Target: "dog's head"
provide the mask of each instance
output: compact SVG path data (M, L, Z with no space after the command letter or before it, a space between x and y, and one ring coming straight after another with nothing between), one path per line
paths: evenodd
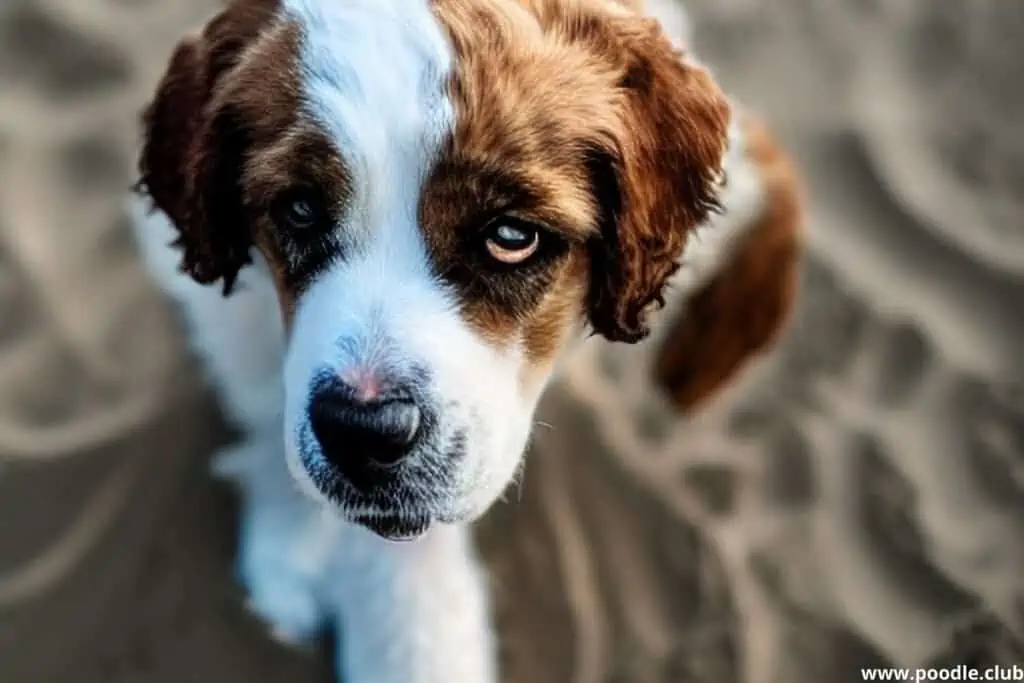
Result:
M647 334L646 317L676 265L689 233L713 209L729 119L728 104L706 71L685 61L655 24L608 0L236 0L176 50L146 117L141 185L178 229L183 269L201 283L220 283L227 295L255 252L277 290L288 336L284 373L286 450L294 474L352 518L387 536L413 535L436 521L472 520L485 510L512 480L526 445L536 404L561 352L588 329L615 341L636 342Z

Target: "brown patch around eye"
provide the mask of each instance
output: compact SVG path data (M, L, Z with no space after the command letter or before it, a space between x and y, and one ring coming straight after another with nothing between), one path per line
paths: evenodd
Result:
M535 367L546 370L554 360L560 348L565 344L567 336L577 331L575 322L582 320L582 304L585 294L585 284L587 267L586 260L581 253L570 257L563 267L554 286L550 288L547 295L541 302L525 326L522 342L528 361Z
M591 220L585 212L566 217L564 208L554 204L538 183L534 184L530 166L512 164L500 171L478 166L457 158L458 152L452 147L426 183L421 199L419 216L425 239L440 277L450 284L456 292L466 320L495 346L504 347L516 342L549 288L558 286L560 266L575 245L583 243L577 231ZM540 216L552 216L559 220L559 233ZM522 231L521 239L516 239L515 231Z
M317 123L304 114L301 100L302 78L299 60L302 28L294 22L269 14L245 46L237 48L225 76L214 86L207 109L231 121L237 144L236 162L204 190L212 198L211 205L230 208L208 231L224 231L228 224L244 231L252 246L262 254L274 280L287 325L295 302L305 283L332 258L329 243L306 234L283 234L272 217L272 209L280 197L298 188L311 191L331 211L339 213L349 197L351 184L346 167L328 136ZM240 17L247 17L252 5L269 4L269 0L259 0L255 3L235 2L211 32L224 32ZM211 138L204 151L207 156L224 158L225 142ZM226 52L216 58L226 61Z
M281 192L294 188L311 188L322 194L324 200L329 206L336 207L345 203L350 195L351 182L346 165L326 134L314 123L304 120L297 120L267 145L254 147L249 156L245 173L246 199L249 204L265 209Z
M581 323L588 278L587 242L597 236L599 216L588 166L591 150L610 140L617 105L616 74L603 60L544 21L529 3L484 3L472 0L434 0L433 7L453 46L456 66L449 87L457 125L421 194L420 225L439 275L453 287L468 325L496 348L521 347L526 357L522 380L528 386L550 366L566 338ZM536 238L506 233L504 238L484 232L489 221L507 215L543 226Z

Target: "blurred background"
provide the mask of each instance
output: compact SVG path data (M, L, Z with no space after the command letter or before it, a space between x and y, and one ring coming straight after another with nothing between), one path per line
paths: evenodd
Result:
M766 117L800 161L810 192L809 248L799 310L781 346L705 414L649 446L594 416L614 369L583 364L547 398L543 419L558 426L539 435L520 495L493 510L479 533L493 575L507 680L519 683L792 683L860 681L859 667L1024 662L1024 87L1024 3L1010 0L689 0L697 51L736 96ZM232 494L205 474L210 452L230 439L188 354L174 310L145 278L120 211L133 171L137 117L177 38L209 16L215 0L5 0L0 6L0 682L9 683L140 683L329 681L325 650L303 653L280 648L245 612L231 573L234 515Z

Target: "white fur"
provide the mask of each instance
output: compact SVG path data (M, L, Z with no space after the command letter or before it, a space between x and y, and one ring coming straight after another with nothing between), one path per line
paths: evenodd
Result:
M272 424L278 425L282 415L281 359L284 351L284 332L281 320L277 314L278 298L265 263L258 254L253 254L254 264L240 272L236 295L225 298L217 287L201 286L179 271L181 252L168 246L177 234L163 213L149 214L142 201L131 201L129 213L143 260L157 283L176 300L181 303L192 349L200 356L213 383L218 387L222 404L229 417L246 431L258 431Z
M167 246L174 232L163 215L147 216L133 205L134 223L142 254L158 282L182 305L194 348L201 356L230 417L247 432L246 440L218 457L218 471L238 482L244 493L238 571L250 594L250 606L285 641L308 641L332 620L342 628L337 667L344 683L491 683L498 680L485 586L469 539L468 522L483 513L508 484L521 459L542 387L524 393L518 381L524 358L517 339L499 351L475 335L460 318L452 292L432 275L416 219L419 188L454 117L443 87L451 66L448 45L425 0L284 0L285 12L304 28L301 57L306 113L327 129L350 167L354 187L348 211L336 228L345 256L322 273L299 299L288 343L279 317L277 295L265 263L258 259L241 273L237 292L225 299L216 287L202 287L176 271L180 254ZM439 431L467 430L467 455L445 512L462 523L436 526L412 544L390 544L339 517L309 479L300 457L297 435L306 429L310 382L319 371L382 364L401 370L418 363L431 373L430 391L441 407ZM697 268L682 270L678 283L686 291L717 267L735 235L702 235L683 259ZM726 197L727 209L754 212L749 173L739 170Z
M455 121L445 88L452 64L448 44L426 2L355 0L339 4L310 0L287 0L284 11L304 27L301 57L306 109L331 136L349 167L353 182L352 197L337 232L345 257L316 280L298 302L285 365L285 434L289 468L300 480L309 478L300 458L299 437L309 429L306 411L311 380L325 370L392 368L400 375L417 365L425 368L431 376L429 391L440 407L439 439L451 438L458 430L466 434L466 457L452 496L440 514L447 519L472 519L481 515L507 485L523 451L537 397L520 395L518 378L524 359L518 343L498 351L466 327L449 288L433 275L417 220L420 187Z
M485 586L465 524L436 527L412 544L391 544L346 521L298 491L286 467L282 437L282 328L278 317L276 293L259 265L243 271L237 293L225 299L216 288L200 286L176 271L180 253L167 247L173 231L163 214L146 215L141 204L132 203L133 225L144 258L157 282L181 304L194 349L199 353L228 413L247 431L246 440L218 456L217 471L236 480L244 492L237 572L249 593L249 606L284 642L311 642L328 622L337 621L342 630L338 651L339 678L346 683L490 683L498 680Z

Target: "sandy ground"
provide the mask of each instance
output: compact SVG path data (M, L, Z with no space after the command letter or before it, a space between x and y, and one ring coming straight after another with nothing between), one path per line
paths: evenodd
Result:
M581 357L544 403L544 421L520 495L493 511L479 533L495 582L507 680L520 683L857 682L860 666L1024 662L1024 213L1020 191L1024 174L1023 96L1017 74L1024 57L1024 5L1000 0L888 3L865 0L693 0L699 49L727 86L770 119L800 159L814 200L800 311L780 349L695 422L644 432L643 401L631 420L602 420L602 395L615 385L615 351ZM136 114L178 35L204 18L212 0L7 0L0 9L0 680L4 683L135 683L329 681L326 652L292 652L273 644L245 612L230 576L234 501L204 474L210 452L229 438L184 348L177 318L140 270L120 214L124 190L130 183Z

